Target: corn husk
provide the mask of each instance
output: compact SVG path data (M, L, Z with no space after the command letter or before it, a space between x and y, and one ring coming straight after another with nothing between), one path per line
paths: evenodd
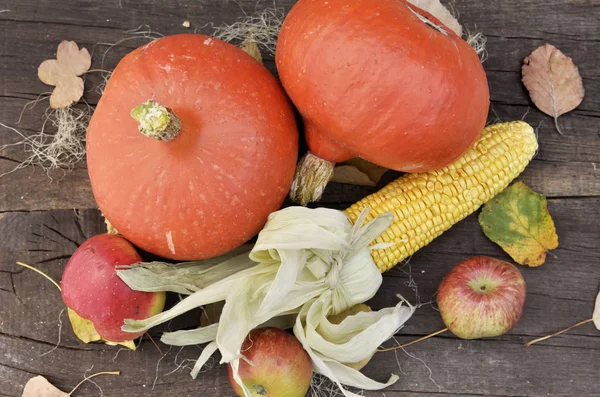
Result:
M247 396L251 395L249 390L245 389L237 373L240 359L244 359L240 349L245 338L252 329L266 325L288 328L293 325L294 333L312 359L314 371L327 376L341 387L347 397L357 395L343 389L342 384L369 390L380 390L398 380L394 374L386 383L375 382L344 363L358 362L373 355L378 346L390 338L412 315L414 308L402 300L394 307L367 313L362 312L348 317L337 325L327 321L327 316L340 313L373 297L382 283L382 276L370 255L371 249L388 248L390 244L369 246L369 244L389 227L393 219L393 214L382 214L371 222L363 224L370 209L365 209L354 226L344 212L322 208L314 209L291 207L272 214L251 251L217 264L213 261L188 263L184 266L185 280L172 275L166 282L164 276L159 287L179 292L186 291L191 294L171 309L146 320L126 320L123 330L133 332L146 330L197 307L224 300L225 302L219 323L193 330L164 333L161 341L177 346L208 343L192 371L193 378L215 351L219 350L222 356L221 363L231 363L235 380L242 386ZM168 270L161 264L144 264L117 271L122 279L135 290L156 291L156 275L164 275ZM188 278L190 274L211 274L211 283L205 283Z

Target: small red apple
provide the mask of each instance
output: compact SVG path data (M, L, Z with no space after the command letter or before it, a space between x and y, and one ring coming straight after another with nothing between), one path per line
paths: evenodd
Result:
M443 320L448 329L457 336L463 339L471 339L500 336L507 332L515 326L522 316L526 295L526 287L525 282L519 270L512 264L489 257L477 256L468 259L454 267L441 283L437 296L438 306Z
M308 391L312 378L312 363L308 354L303 348L301 344L291 333L275 328L259 328L251 331L242 344L241 352L252 365L241 358L239 366L239 376L243 383L252 393L252 397L304 397ZM244 397L243 389L234 381L231 364L229 367L229 377L234 390L238 396Z
M112 342L120 342L129 341L138 337L144 333L129 333L121 330L125 318L138 319L145 319L162 311L165 303L165 292L151 293L135 291L129 288L118 276L115 271L116 266L133 264L141 261L141 257L127 240L118 235L102 234L93 237L84 242L74 253L65 267L61 282L63 300L67 307L76 313L79 317L91 321L96 332L102 339Z

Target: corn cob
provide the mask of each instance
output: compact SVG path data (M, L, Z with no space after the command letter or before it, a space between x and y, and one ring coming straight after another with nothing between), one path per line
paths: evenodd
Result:
M363 199L344 211L354 222L365 207L371 208L368 220L385 212L394 212L394 223L373 243L399 242L390 248L372 251L373 258L381 272L385 272L429 243L453 225L477 210L481 206L507 187L510 182L522 172L537 151L538 143L532 127L524 122L519 121L486 126L480 138L470 150L456 161L440 170L424 173L405 175L385 187L378 192Z

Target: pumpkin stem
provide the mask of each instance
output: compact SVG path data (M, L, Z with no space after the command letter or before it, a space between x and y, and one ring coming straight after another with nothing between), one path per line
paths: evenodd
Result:
M139 122L139 130L142 134L160 141L169 141L173 139L180 133L181 127L181 122L171 109L153 100L150 100L137 106L131 111L131 115L135 120Z
M305 206L309 203L319 201L326 186L333 176L335 164L316 156L309 151L300 161L296 167L295 176L291 187L290 196L293 202Z

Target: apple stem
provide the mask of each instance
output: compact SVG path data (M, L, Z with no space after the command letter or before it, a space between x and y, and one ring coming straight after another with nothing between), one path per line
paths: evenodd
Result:
M62 290L59 284L49 276L40 270L30 265L26 264L22 262L16 262L17 265L21 266L34 271L41 275L51 282L57 287L59 291L63 291Z
M585 320L571 326L567 328L550 335L545 336L534 340L526 344L525 347L529 347L534 344L541 341L560 335L573 329L577 327L593 321L593 317L589 319Z
M384 349L378 349L377 352L386 352L401 349L428 339L448 331L448 328L445 328L425 336L418 339L402 345Z
M89 376L84 377L84 379L71 390L72 391L68 393L68 396L70 396L85 382L97 376L102 375L120 375L120 371L113 371L111 372L101 372L93 374Z

